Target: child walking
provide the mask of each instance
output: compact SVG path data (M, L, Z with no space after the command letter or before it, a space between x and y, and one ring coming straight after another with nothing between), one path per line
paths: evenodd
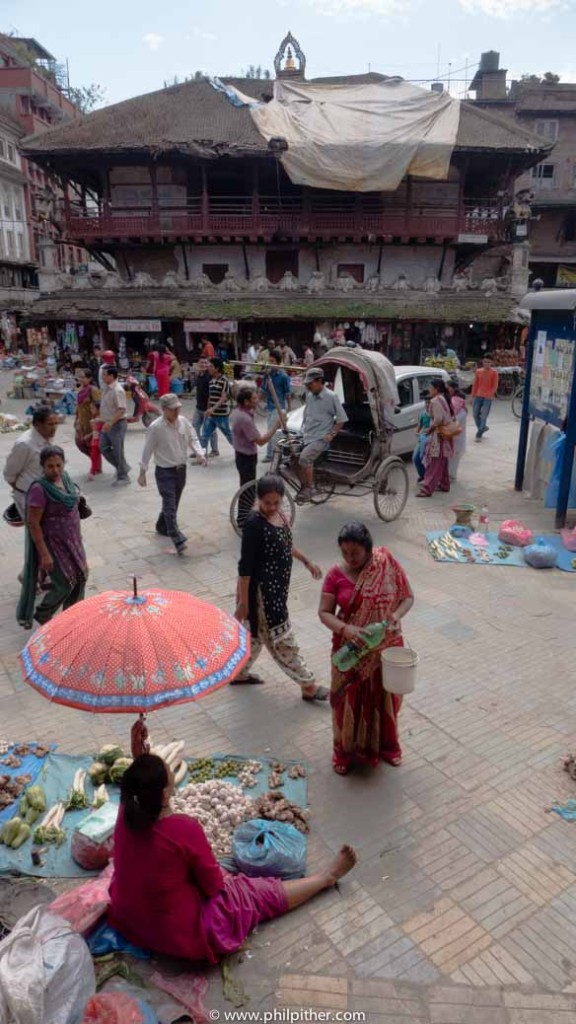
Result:
M426 445L428 441L428 437L427 432L431 423L431 407L430 400L428 397L425 402L425 406L420 415L417 431L417 444L412 456L412 460L417 472L418 482L422 482L425 475L425 469L423 461Z
M103 427L103 422L100 418L100 402L91 404L91 412L93 417L90 422L92 428L92 432L90 444L90 450L91 464L90 473L88 478L90 481L94 480L95 476L102 473L102 458L100 448L100 437Z

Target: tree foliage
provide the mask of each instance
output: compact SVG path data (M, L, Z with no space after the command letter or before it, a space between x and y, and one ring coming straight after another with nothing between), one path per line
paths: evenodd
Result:
M560 82L560 75L549 71L547 71L542 76L535 74L522 74L519 85L537 85L556 84Z
M249 65L248 69L243 69L243 77L250 79L271 79L271 72L267 69L263 69L261 65L253 66L255 65Z
M68 90L68 97L73 104L83 113L88 113L98 106L103 104L105 97L105 89L100 85L95 82L87 86L71 87Z

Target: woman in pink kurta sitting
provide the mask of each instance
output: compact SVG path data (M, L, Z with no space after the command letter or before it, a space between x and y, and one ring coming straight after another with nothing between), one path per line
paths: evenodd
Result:
M133 943L166 955L215 963L222 957L237 950L254 927L261 922L278 916L306 902L318 893L335 885L356 864L356 853L345 845L325 870L301 879L288 881L228 874L219 866L200 824L194 818L172 812L170 802L174 787L174 777L162 759L148 753L136 758L123 777L121 785L121 806L114 836L114 874L110 890L111 902L108 921Z

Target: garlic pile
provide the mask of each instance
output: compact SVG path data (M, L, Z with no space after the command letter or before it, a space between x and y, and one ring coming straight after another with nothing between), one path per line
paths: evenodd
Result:
M257 761L247 761L237 777L241 786L245 788L251 788L257 785L257 780L256 775L262 771L262 764Z
M202 783L191 784L177 791L172 799L173 811L193 817L201 824L217 858L229 855L232 849L232 836L237 825L256 816L254 801L244 796L238 785L218 780L210 780Z

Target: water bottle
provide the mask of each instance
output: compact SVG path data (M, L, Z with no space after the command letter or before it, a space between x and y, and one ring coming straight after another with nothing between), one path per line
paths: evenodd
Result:
M382 643L389 625L388 621L382 621L363 627L366 635L358 642L354 641L349 641L345 644L332 656L332 664L342 672L346 672L355 667L361 660Z
M489 529L489 511L487 506L483 506L480 511L478 523L478 532L486 534Z

